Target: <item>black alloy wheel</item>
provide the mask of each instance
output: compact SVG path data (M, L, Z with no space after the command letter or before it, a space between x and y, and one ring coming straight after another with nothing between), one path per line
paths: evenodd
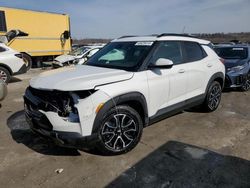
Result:
M10 74L8 70L2 67L0 67L0 79L1 79L6 83L8 83L10 79Z
M101 127L99 131L100 145L102 147L99 147L102 152L106 154L118 154L125 153L129 151L135 147L139 141L142 133L142 127L143 127L141 118L137 111L136 111L132 108L128 106L117 106L106 113L105 118L103 119Z
M250 88L250 72L249 72L246 77L246 79L241 88L243 91L248 91Z
M210 86L208 90L206 98L204 104L205 110L209 112L215 111L218 107L220 103L222 93L222 89L220 83L216 81L214 81Z

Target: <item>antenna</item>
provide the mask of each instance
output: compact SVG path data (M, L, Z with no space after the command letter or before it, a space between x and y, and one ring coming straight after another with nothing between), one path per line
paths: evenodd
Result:
M182 30L183 35L184 33L186 28L185 24Z

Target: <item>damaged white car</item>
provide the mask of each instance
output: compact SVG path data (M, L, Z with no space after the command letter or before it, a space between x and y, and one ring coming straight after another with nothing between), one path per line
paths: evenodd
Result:
M43 73L30 81L30 85L27 89L24 96L26 117L32 130L38 133L51 138L61 145L78 148L93 147L105 154L117 154L124 153L134 148L138 143L141 137L143 128L181 110L195 106L202 105L205 110L210 112L216 110L219 105L225 77L225 69L224 65L214 51L208 46L211 42L184 35L163 34L158 36L138 37L122 37L111 42L89 59L85 65L80 65L58 69Z
M77 64L84 64L87 60L89 58L101 49L104 46L83 46L76 49L68 54L61 55L55 58L55 59L52 63L52 67L55 68Z

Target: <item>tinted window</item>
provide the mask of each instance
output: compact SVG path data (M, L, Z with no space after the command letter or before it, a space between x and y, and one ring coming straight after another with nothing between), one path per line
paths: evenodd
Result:
M247 50L247 48L237 47L221 47L219 48L215 48L215 50L218 55L219 56L225 59L246 59L248 55Z
M194 42L183 42L183 45L185 50L186 58L186 62L191 62L200 60L204 58L205 56L205 52L204 52L199 44Z
M167 59L172 60L174 64L179 64L183 62L182 59L181 47L180 42L174 41L163 41L165 42L161 42L158 47L155 51L151 60L151 64L152 63L156 62L159 58L163 58Z
M0 11L0 31L6 32L7 30L6 26L5 13L4 11Z

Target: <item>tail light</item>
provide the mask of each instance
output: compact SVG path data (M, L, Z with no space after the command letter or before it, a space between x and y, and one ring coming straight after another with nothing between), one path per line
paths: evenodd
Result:
M15 54L15 56L21 59L23 58L22 54Z
M225 64L225 60L222 58L218 59L220 60L222 64Z

